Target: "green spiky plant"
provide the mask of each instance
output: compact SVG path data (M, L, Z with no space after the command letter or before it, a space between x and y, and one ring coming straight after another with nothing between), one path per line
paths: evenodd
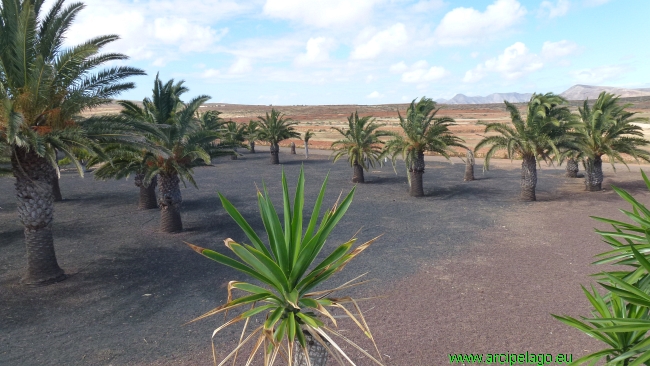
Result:
M233 281L228 284L228 302L193 320L194 321L247 305L251 308L232 318L214 331L213 336L226 327L244 321L244 330L236 348L224 358L220 365L237 356L248 341L255 340L247 364L253 361L261 346L264 351L264 366L272 366L281 351L291 365L295 357L294 344L298 344L303 356L309 359L307 338L311 338L315 344L323 347L338 361L346 360L354 364L337 343L335 337L352 346L377 364L382 365L381 356L377 349L378 360L335 329L337 322L330 310L338 309L351 318L374 344L373 338L356 301L349 297L336 298L329 296L334 292L362 284L355 279L335 288L315 291L317 286L327 281L354 258L370 246L377 238L353 248L356 237L340 245L320 262L315 261L329 235L345 214L352 202L355 188L340 202L326 212L317 226L326 189L327 177L321 188L305 231L303 232L303 215L305 178L301 168L292 209L285 173L282 174L284 228L264 186L263 192L258 192L258 205L268 239L267 245L263 241L239 212L223 195L219 194L223 207L245 233L252 245L235 243L232 239L226 239L225 244L237 259L187 243L195 251L221 264L231 267L260 282L261 286L245 282ZM265 314L264 323L246 334L250 319L257 314ZM244 296L234 299L232 293L235 289L244 292ZM359 317L346 308L344 304L352 304Z
M333 156L334 163L344 156L347 156L350 166L353 167L353 175L352 182L357 183L365 183L364 172L380 161L383 151L381 137L393 136L391 132L377 130L385 125L376 123L374 119L370 116L359 118L358 113L356 112L348 116L348 129L344 129L333 127L332 128L341 134L343 138L332 143L331 147L336 150Z
M610 231L595 230L613 249L597 256L601 258L593 264L609 264L626 266L625 270L598 273L599 284L607 291L603 296L594 288L590 291L582 287L583 291L594 309L590 318L584 317L579 320L573 317L552 315L557 319L606 344L606 348L584 356L572 363L578 365L587 363L593 365L603 360L609 365L624 366L650 365L650 314L650 264L648 257L650 250L650 211L625 190L612 186L612 188L619 196L632 205L632 211L620 210L635 223L630 223L599 217L592 217L601 222L611 224L614 230ZM642 170L642 177L650 191L650 181Z

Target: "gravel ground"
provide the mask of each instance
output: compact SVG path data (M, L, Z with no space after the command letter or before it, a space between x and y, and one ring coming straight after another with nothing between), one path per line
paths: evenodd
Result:
M592 215L622 218L617 209L627 207L609 188L610 182L631 190L645 203L649 197L636 166L629 172L623 168L615 175L606 167L605 192L584 193L581 179L563 178L563 169L543 167L539 172L538 203L518 202L519 162L499 161L486 173L476 170L477 181L462 182L464 166L427 157L424 198L409 198L404 165L397 166L398 176L389 165L367 173L368 184L358 185L355 200L344 220L332 234L325 252L359 231L360 241L385 234L334 279L334 286L368 271L373 282L348 293L356 297L387 296L361 303L385 362L390 365L449 365L447 353L571 353L576 358L601 347L596 341L554 320L549 314L588 315L589 306L578 286L589 283L588 275L602 269L589 265L595 254L608 249L593 232L593 226L601 227L587 216ZM266 182L276 204L281 202L280 179L281 167L268 165L268 153L246 154L238 160L214 160L214 166L195 169L199 189L183 188L183 233L171 235L158 233L158 210L137 211L138 190L131 180L96 182L90 173L84 180L71 171L62 173L61 186L65 200L56 204L54 235L59 263L71 277L64 282L41 288L25 288L17 285L25 262L22 232L15 210L12 178L0 179L0 365L211 365L210 335L223 319L214 318L182 326L186 322L225 301L227 281L245 278L235 272L201 257L182 244L186 241L225 252L222 242L227 236L239 241L245 238L219 204L216 191L224 193L258 231L262 226L255 199L256 186ZM314 151L309 159L283 152L280 158L292 186L302 163L307 176L307 207L311 207L326 173L330 173L326 204L331 205L341 193L351 189L352 170L344 161L333 165L325 152ZM239 336L235 327L215 338L222 352Z

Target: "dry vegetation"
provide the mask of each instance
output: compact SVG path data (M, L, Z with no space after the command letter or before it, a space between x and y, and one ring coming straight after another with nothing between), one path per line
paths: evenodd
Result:
M347 127L347 117L356 110L362 116L371 115L376 118L378 122L387 125L384 129L396 132L400 131L397 110L404 115L408 104L360 105L334 105L314 106L300 105L284 106L227 104L219 103L206 103L202 110L217 110L221 112L224 119L244 123L276 108L289 117L301 123L296 128L301 134L310 129L315 132L315 137L310 140L310 147L320 149L329 149L332 142L338 139L338 133L330 127ZM508 123L510 119L502 104L447 105L441 104L441 110L438 116L449 116L455 119L457 125L449 128L455 133L466 141L468 147L474 147L484 135L482 126L477 125L477 121ZM640 116L650 118L650 97L622 98L622 101L634 104L629 110L633 112L638 112ZM87 114L105 114L119 112L119 107L116 103L89 111ZM286 140L280 145L287 146L293 141L299 147L304 146L301 140ZM577 108L582 105L582 101L571 101L570 105L577 113ZM642 126L646 134L650 139L650 124ZM526 103L517 103L520 110L525 111ZM483 156L479 150L478 157ZM503 153L500 157L506 157Z

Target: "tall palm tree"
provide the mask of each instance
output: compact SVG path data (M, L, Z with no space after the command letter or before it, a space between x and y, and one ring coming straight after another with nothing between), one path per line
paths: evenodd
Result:
M164 84L157 75L155 80L152 98L144 98L142 108L130 102L120 102L130 116L148 121L156 128L143 136L152 144L157 146L160 152L144 155L144 165L148 168L142 173L144 182L148 184L157 174L159 188L158 205L161 210L161 232L182 232L182 222L180 214L182 199L180 188L180 182L188 181L197 188L192 168L204 164L209 164L213 156L232 154L232 150L223 148L216 140L222 137L218 131L207 129L197 117L197 111L210 97L202 94L185 103L178 97L187 90L181 81L175 84L173 78Z
M344 129L332 127L344 137L332 143L332 147L335 151L334 158L334 162L338 161L342 156L347 156L351 167L353 167L353 175L352 182L357 183L365 183L364 170L367 170L379 162L382 154L382 145L385 143L379 139L382 137L391 136L391 133L377 130L385 125L375 123L374 119L370 116L359 118L357 111L348 117L348 129Z
M260 121L258 136L259 140L260 140L270 143L271 164L279 164L279 143L285 139L294 138L299 138L300 136L298 132L296 132L293 126L299 124L297 122L285 117L285 115L274 109L272 109L270 114L267 112L265 117L257 117Z
M425 169L424 152L428 151L437 153L449 159L449 153L452 153L451 147L464 147L462 139L452 134L448 127L455 124L453 119L449 117L435 117L440 108L436 108L436 103L430 98L422 97L417 103L413 100L407 109L405 118L397 111L404 136L398 135L386 144L386 152L392 155L393 165L398 155L402 156L406 163L409 176L410 188L409 195L414 196L424 196L423 183L423 174Z
M64 0L57 0L47 12L42 7L44 0L2 0L0 12L0 98L3 104L0 119L0 140L11 149L12 170L15 178L19 217L25 228L25 239L28 267L22 282L32 285L48 284L65 278L64 271L59 267L55 253L52 234L53 206L52 183L57 172L55 151L60 151L72 160L81 175L84 171L71 151L72 147L83 147L100 152L99 148L89 132L80 126L78 116L82 111L110 102L112 97L135 86L131 82L122 82L126 77L145 74L142 70L124 66L116 66L97 72L93 71L108 62L127 59L125 55L114 53L99 53L104 46L118 39L115 35L100 36L68 49L62 48L66 32L84 5L78 2L65 7Z
M537 167L538 161L543 160L549 163L560 156L560 150L571 145L571 139L568 131L576 126L575 119L568 108L566 99L551 93L545 94L533 94L527 106L527 114L524 118L514 104L504 101L506 109L509 113L513 126L500 123L479 123L486 126L485 132L496 132L498 135L484 137L475 148L475 152L486 146L491 146L485 156L484 165L486 170L489 169L489 163L492 156L499 150L506 150L508 158L522 157L521 188L521 199L529 201L536 201Z
M648 121L648 118L635 117L636 113L627 111L631 104L620 104L618 97L610 93L602 92L591 108L586 99L579 109L580 121L580 127L578 128L577 149L583 157L583 162L585 170L585 185L587 191L601 191L603 179L602 162L602 157L607 156L613 168L616 161L625 164L622 153L638 160L650 161L650 154L639 147L650 145L650 141L644 138L642 128L632 123Z
M309 152L308 145L311 138L314 137L315 133L310 129L304 133L303 137L305 152L305 156L308 160L309 156Z

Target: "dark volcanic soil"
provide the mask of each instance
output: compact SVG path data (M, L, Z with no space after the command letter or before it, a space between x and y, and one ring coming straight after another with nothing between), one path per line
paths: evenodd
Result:
M577 357L602 347L596 341L554 320L549 314L589 315L589 306L578 285L589 283L588 275L602 269L589 265L595 254L608 249L593 232L594 222L588 215L622 218L617 209L627 207L611 190L594 193L583 192L582 180L564 178L562 169L544 168L539 172L538 203L518 202L518 162L500 162L484 175L477 167L477 181L462 183L464 165L428 160L425 175L426 198L409 198L404 166L379 168L367 174L368 184L359 185L350 211L328 241L326 252L351 236L361 227L360 241L385 234L334 279L334 286L366 272L376 281L348 292L356 297L388 296L361 303L382 354L388 365L448 365L447 353L507 353L511 352L570 353ZM210 334L223 321L220 316L188 325L180 325L224 302L228 280L245 279L237 273L197 255L181 242L186 241L226 253L222 241L229 236L239 242L244 236L221 207L215 192L222 191L258 231L262 228L255 199L256 186L266 182L276 204L280 202L280 167L268 165L268 153L260 153L235 160L214 160L214 166L195 169L199 189L183 189L185 232L171 236L157 232L159 212L136 210L138 191L132 180L98 182L90 175L83 179L71 172L63 172L61 187L66 201L56 204L54 232L59 263L72 277L61 283L41 288L23 288L18 283L25 260L22 233L15 210L12 178L0 179L0 365L211 365ZM283 152L280 157L290 182L295 182L300 165L304 164L307 181L307 207L311 207L324 176L331 172L326 204L331 205L340 193L351 189L351 169L344 161L334 165L316 151L309 160ZM632 173L621 167L616 175L607 169L606 188L612 182L630 190L645 203L649 197L636 167ZM232 344L240 329L233 328L216 337L218 345ZM361 359L359 365L371 364Z

